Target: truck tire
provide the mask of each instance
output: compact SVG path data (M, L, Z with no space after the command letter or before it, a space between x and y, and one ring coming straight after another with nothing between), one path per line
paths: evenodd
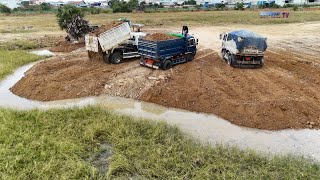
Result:
M233 54L229 53L228 56L228 57L227 61L230 66L236 65L235 64L235 59Z
M109 59L110 63L115 64L117 64L122 63L123 59L122 53L118 51L115 52L110 55L110 61Z
M264 64L264 58L261 58L260 63L261 64L257 65L257 68L262 68Z
M92 58L92 53L94 52L87 50L88 56L91 61Z
M193 61L193 60L195 56L195 54L189 54L187 57L187 61L190 62L188 61Z
M107 54L103 53L102 55L103 57L103 61L106 63L110 63L109 58L110 56Z
M225 60L226 60L225 55L226 55L226 51L223 49L221 53L222 53L221 56L222 54L222 59Z
M166 60L162 65L161 69L163 70L167 70L171 68L172 68L172 66L173 64L171 60Z

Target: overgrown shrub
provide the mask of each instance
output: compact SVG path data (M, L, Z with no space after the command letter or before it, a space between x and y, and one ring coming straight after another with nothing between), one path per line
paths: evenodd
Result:
M225 9L225 4L221 3L217 3L216 5L215 3L215 8L219 10L220 9Z
M76 15L78 16L73 17L72 21L67 25L67 29L66 30L69 35L75 39L78 40L81 38L90 31L90 29L88 21L84 20L80 15Z
M236 10L244 10L244 4L242 3L236 3L235 7L233 8Z
M188 1L184 1L184 5L196 5L197 4L195 0L186 0Z
M112 9L101 9L101 11L99 12L104 13L112 13Z
M11 9L8 7L2 4L0 4L0 13L10 14L11 13Z
M111 10L115 13L122 12L132 12L133 10L138 8L139 4L138 0L130 0L127 2L120 0L112 0L110 1L109 2L109 6L113 9Z
M271 4L261 4L257 7L260 9L269 8L281 8L281 6L277 4L273 3Z
M66 29L68 24L72 22L73 18L77 16L82 17L80 18L84 17L84 13L78 8L72 5L64 5L64 6L59 8L58 11L58 13L56 14L58 22L59 27L63 30L64 29Z
M91 9L90 7L90 13L93 14L100 14L101 10L100 8L96 8L92 7Z
M42 3L40 6L41 11L50 11L51 9L51 5L48 3Z

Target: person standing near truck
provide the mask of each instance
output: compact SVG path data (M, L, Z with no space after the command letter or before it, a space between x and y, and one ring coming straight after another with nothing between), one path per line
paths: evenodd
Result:
M188 26L183 26L182 30L182 34L186 37L187 37L188 31Z

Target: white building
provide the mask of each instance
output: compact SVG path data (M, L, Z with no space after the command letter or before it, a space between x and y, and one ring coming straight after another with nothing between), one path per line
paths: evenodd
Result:
M284 4L300 5L306 4L309 5L313 5L320 4L320 0L275 0L275 3L281 6L286 5Z

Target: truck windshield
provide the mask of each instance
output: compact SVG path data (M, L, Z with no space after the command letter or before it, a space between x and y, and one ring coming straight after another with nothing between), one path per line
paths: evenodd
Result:
M188 44L188 46L194 46L195 44L195 39L189 39Z

